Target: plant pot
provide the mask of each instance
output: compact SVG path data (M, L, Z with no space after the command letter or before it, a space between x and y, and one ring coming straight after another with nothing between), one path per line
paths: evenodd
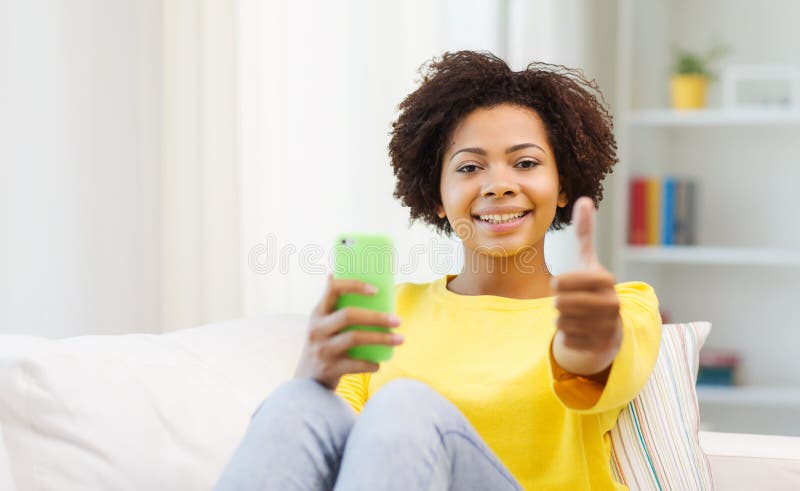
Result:
M706 95L708 83L708 79L705 75L687 74L676 74L672 76L671 84L672 102L674 109L699 109L705 107Z

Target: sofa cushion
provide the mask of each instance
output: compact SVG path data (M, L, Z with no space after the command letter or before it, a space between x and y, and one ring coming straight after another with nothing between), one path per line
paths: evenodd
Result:
M162 335L141 334L83 337L53 340L23 336L0 336L0 425L8 452L10 473L19 489L62 490L210 489L243 436L253 411L267 394L292 375L306 333L306 315L276 315L209 325ZM642 393L623 410L611 438L614 467L620 480L634 489L674 488L699 489L709 482L708 466L697 442L697 406L693 386L697 365L697 353L711 326L707 323L664 326L661 349L654 373ZM676 461L685 463L697 470L690 482ZM2 482L2 462L0 458L0 486Z
M161 335L143 334L92 336L53 340L23 336L0 336L0 423L9 459L8 469L18 489L57 490L79 490L210 489L234 451L260 401L280 383L291 377L304 339L306 315L276 315L204 326ZM0 480L4 470L0 460Z
M6 448L5 440L2 427L0 423L0 490L9 491L16 491L16 486L12 477L9 464Z
M687 491L712 489L711 469L699 441L699 412L695 388L699 359L699 352L711 328L709 322L695 322L683 324L663 324L661 346L654 371L641 393L623 409L611 434L612 457L611 464L616 478L632 490L678 489Z

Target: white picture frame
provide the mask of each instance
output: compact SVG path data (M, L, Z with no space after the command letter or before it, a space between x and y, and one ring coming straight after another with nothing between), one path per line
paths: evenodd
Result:
M777 109L800 110L800 67L789 65L750 64L752 65L728 65L722 69L722 98L724 107L730 109ZM753 92L749 94L749 100L744 96L745 87L748 83L752 85L760 83L765 87L773 86L759 95L758 101L753 101ZM775 90L776 86L783 89Z

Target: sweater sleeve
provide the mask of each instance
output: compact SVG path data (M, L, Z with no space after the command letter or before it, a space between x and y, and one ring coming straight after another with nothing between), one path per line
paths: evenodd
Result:
M620 349L612 364L605 384L567 372L557 366L551 352L548 362L552 379L552 387L557 397L566 408L579 413L590 414L603 412L621 407L637 396L648 380L656 362L660 343L662 323L657 298L652 287L644 282L629 282L616 285L616 289L620 300L620 316L622 321L623 335Z
M368 392L370 373L358 373L356 374L346 374L341 377L339 383L336 388L335 392L347 402L349 403L356 413L360 413L369 396Z

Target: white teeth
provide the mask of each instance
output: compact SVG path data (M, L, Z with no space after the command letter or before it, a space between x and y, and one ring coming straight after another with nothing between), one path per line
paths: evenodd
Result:
M481 215L478 217L482 220L492 223L503 223L523 216L526 212L521 212L514 214L506 214L498 215L494 214L490 215Z

